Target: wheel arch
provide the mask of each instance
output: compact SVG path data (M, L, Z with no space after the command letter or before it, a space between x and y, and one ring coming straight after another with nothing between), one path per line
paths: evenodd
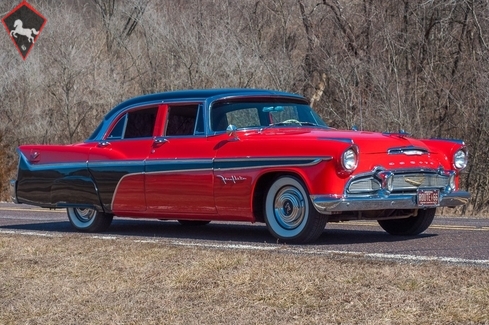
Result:
M310 194L310 189L302 174L296 171L286 170L281 171L271 171L261 174L255 183L252 196L252 210L255 221L260 222L265 222L264 211L264 199L269 187L272 185L273 181L282 176L290 176L295 177L301 181L304 185L308 192Z

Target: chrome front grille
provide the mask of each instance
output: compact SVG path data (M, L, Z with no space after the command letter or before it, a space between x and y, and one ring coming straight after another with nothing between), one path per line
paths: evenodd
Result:
M449 178L438 174L428 173L409 173L405 174L394 174L394 179L393 183L394 191L407 191L411 190L415 191L419 188L445 188L448 184Z
M377 191L381 188L380 183L380 182L372 178L369 178L365 179L361 179L351 182L349 187L348 190L349 193L369 193Z
M392 192L415 192L419 188L436 188L443 189L449 185L449 177L445 175L441 175L434 172L401 172L397 173L394 171ZM381 189L381 180L371 174L354 178L348 185L347 190L347 194L362 194L373 193Z

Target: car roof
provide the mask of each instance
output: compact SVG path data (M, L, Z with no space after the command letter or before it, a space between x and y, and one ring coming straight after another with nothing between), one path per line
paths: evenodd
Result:
M124 101L117 105L110 111L105 116L99 125L86 141L95 141L100 140L105 130L114 118L121 112L131 108L139 106L154 105L160 104L166 102L181 102L185 101L192 102L202 102L210 98L217 100L221 98L241 96L258 97L271 97L282 98L286 100L294 100L308 104L308 100L303 96L291 93L273 90L241 88L217 88L213 89L182 90L163 92L150 94L134 97Z
M214 89L206 89L184 90L172 91L149 94L136 97L123 101L112 109L105 117L105 119L109 119L115 114L129 107L137 105L152 104L156 102L173 101L185 100L192 101L203 101L209 98L219 96L283 96L291 98L292 97L298 99L307 100L302 96L291 93L272 90L259 89L237 88L218 88Z

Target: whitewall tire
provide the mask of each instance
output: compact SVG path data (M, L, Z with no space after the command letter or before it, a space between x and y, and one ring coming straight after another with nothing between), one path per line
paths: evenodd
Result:
M270 233L278 239L285 242L304 243L310 242L316 240L322 233L327 221L327 216L319 214L312 205L306 188L301 180L293 176L280 176L274 180L268 190L265 198L264 209L265 222Z
M67 208L67 212L69 220L72 226L77 230L83 232L102 232L108 229L112 221L113 215L104 214L93 209L87 208Z

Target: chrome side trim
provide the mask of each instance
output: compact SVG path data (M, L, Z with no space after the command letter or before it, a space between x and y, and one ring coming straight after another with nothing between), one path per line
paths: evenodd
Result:
M353 139L347 138L328 137L319 137L316 139L323 141L336 141L351 144L353 145L354 143Z
M19 203L16 192L17 186L17 180L13 179L15 180L10 180L9 184L10 190L11 199L14 203L19 204Z
M77 168L86 169L87 167L87 162L76 162L60 163L36 164L31 162L25 158L24 159L25 162L28 167L29 171L37 171L50 170L58 168L68 168L73 169Z
M88 168L91 169L102 167L116 167L135 166L144 165L146 159L142 159L138 160L130 160L118 161L100 160L96 160L88 161L87 164Z
M464 141L459 139L443 138L431 138L428 140L441 141L447 141L462 145L465 145Z
M144 172L144 174L149 175L159 175L175 173L175 174L189 172L202 172L211 171L214 169L210 168L196 168L194 169L184 169L166 170L158 171ZM134 175L140 173L132 173L124 176Z
M325 161L329 161L333 159L332 155L322 157L282 157L278 158L274 157L252 158L216 158L214 161L214 170L217 171L248 170L252 169L263 168L290 167L299 167L313 166ZM231 166L224 166L229 165Z
M381 196L377 195L356 197L347 197L332 195L311 195L310 198L314 206L319 213L328 214L333 212L354 211L382 210L387 209L422 209L423 207L418 206L416 202L416 194L392 194ZM467 204L470 198L470 193L463 191L457 191L450 193L440 193L440 202L439 207L453 207Z

